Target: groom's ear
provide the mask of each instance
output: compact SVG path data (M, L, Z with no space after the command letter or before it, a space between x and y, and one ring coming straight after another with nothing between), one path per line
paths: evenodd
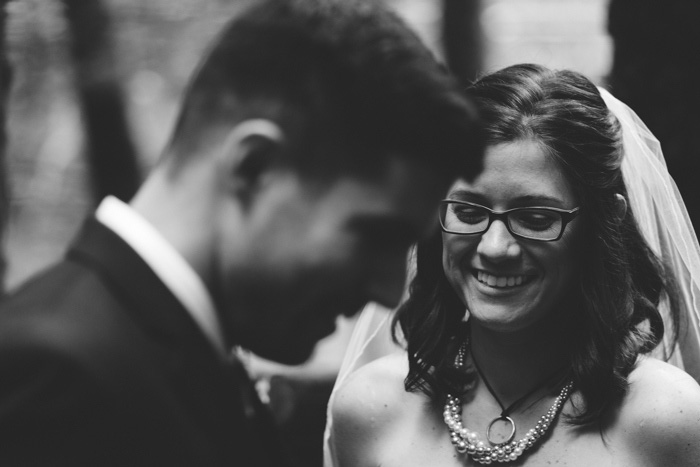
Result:
M281 156L284 139L283 131L275 122L264 119L243 120L231 130L224 143L221 154L225 159L221 166L226 174L229 187L233 193L247 200L264 182L265 177Z

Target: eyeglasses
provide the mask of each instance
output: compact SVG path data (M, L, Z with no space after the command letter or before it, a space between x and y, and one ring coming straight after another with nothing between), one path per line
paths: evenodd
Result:
M579 213L580 207L569 210L547 207L530 207L516 208L504 211L495 211L486 207L468 202L452 200L442 200L439 217L443 231L453 234L464 235L475 235L485 233L495 220L501 220L513 236L526 239L546 242L559 240L563 234L566 225L574 219Z

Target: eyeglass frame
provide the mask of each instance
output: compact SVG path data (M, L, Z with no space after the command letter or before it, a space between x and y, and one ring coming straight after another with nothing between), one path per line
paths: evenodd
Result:
M440 209L438 213L439 222L442 230L447 233L457 235L481 235L487 232L492 224L496 220L500 220L512 236L523 239L540 242L551 242L560 240L568 224L579 215L581 207L577 207L570 210L563 209L545 206L531 206L514 208L503 211L496 211L484 206L474 203L465 201L450 199L443 199L440 203ZM526 210L537 209L556 212L561 216L562 225L558 237L551 239L543 239L524 236L513 231L510 225L508 215L513 212ZM485 210L488 214L488 221L484 230L477 232L458 232L449 230L443 225L442 213L443 205L447 205L452 203L477 207Z

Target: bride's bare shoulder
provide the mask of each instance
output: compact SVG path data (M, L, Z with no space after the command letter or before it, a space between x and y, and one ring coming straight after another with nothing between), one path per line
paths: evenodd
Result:
M667 363L651 358L642 358L629 377L629 390L619 413L618 423L629 443L653 465L697 466L700 458L700 444L697 437L700 432L700 387L696 381L685 372Z
M406 399L411 396L404 391L403 380L409 369L405 353L396 353L371 362L352 373L338 389L331 404L332 419L330 441L330 446L338 466L350 465L355 466L376 465L375 460L382 447L382 443L392 426L400 422L401 413L412 408L406 406Z
M668 423L674 425L692 421L687 419L694 414L700 415L700 386L690 375L676 367L660 360L649 357L640 359L634 370L629 375L629 390L623 408L630 417L647 420L647 424L652 421L658 424ZM700 417L694 421L700 424Z
M383 420L405 395L403 381L408 371L408 364L405 352L397 352L370 362L349 375L347 379L337 390L332 408L334 415L358 417L363 420L368 420L368 417L375 417L380 416Z

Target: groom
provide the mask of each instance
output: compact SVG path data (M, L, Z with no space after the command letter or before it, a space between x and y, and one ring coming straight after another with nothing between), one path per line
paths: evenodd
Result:
M129 205L108 197L86 223L63 261L42 273L6 299L0 308L0 466L283 466L275 436L240 364L231 358L230 349L240 345L266 358L293 365L308 358L318 340L332 332L337 314L352 314L368 301L395 306L403 290L407 247L436 227L436 204L454 176L474 176L480 162L474 112L426 49L401 21L371 0L262 0L229 23L209 52L189 86L173 135L159 163Z

